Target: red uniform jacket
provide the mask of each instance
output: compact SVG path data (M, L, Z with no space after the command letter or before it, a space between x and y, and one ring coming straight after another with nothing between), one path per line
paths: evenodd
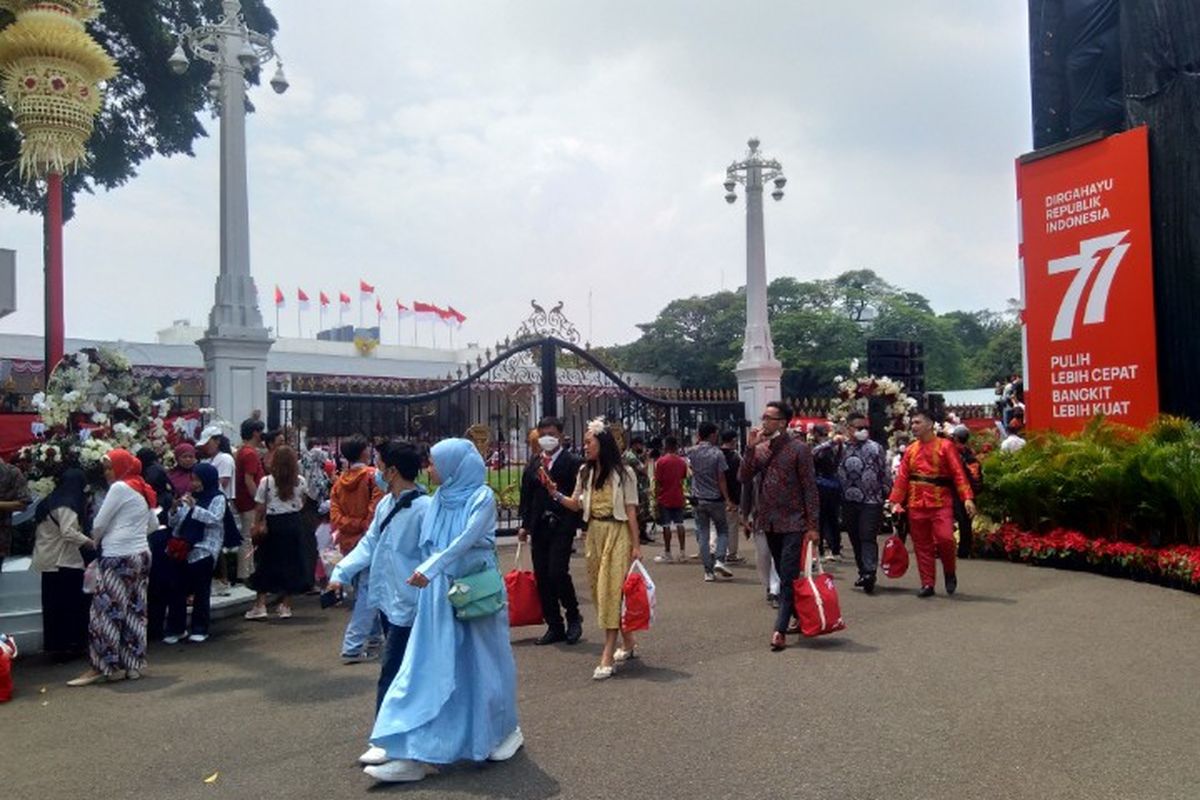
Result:
M973 499L973 494L956 445L948 439L937 438L928 443L918 441L909 445L902 457L889 501L903 505L909 509L951 507L957 490L957 496L964 502Z

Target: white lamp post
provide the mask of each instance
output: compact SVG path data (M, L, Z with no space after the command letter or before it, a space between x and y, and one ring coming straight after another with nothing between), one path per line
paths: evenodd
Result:
M773 198L777 201L782 199L786 182L780 163L772 159L765 159L759 151L760 140L752 137L748 142L749 150L746 158L729 165L724 185L726 201L731 204L738 198L734 190L739 183L744 185L746 198L746 226L747 268L746 291L747 315L742 357L735 369L738 382L739 399L744 402L748 416L757 414L765 403L780 398L781 363L775 358L768 317L763 210L763 193L766 182L774 183Z
M215 94L215 106L220 119L220 270L216 282L215 299L205 337L198 342L205 357L206 379L210 402L220 417L235 424L266 404L266 356L272 342L258 306L257 290L250 272L249 225L245 123L246 97L245 72L275 59L277 70L269 85L281 95L289 86L269 38L247 27L241 13L241 0L222 0L223 17L217 24L182 28L177 46L168 62L174 73L182 74L190 67L185 47L194 57L213 64L214 72L209 87Z

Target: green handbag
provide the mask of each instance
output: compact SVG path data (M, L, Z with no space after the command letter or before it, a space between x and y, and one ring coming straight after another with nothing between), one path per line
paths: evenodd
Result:
M481 567L478 571L455 579L452 583L448 592L448 598L455 610L455 616L461 620L471 620L493 615L504 608L505 600L504 583L501 575L495 567Z

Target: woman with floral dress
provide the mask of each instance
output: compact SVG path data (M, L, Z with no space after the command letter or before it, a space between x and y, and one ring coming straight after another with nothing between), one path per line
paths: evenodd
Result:
M67 684L73 686L85 686L102 681L140 678L146 664L147 591L151 558L147 536L158 528L156 492L140 478L141 464L134 455L123 449L113 449L101 459L109 489L93 522L92 539L101 552L97 560L96 585L89 614L89 654L91 669Z

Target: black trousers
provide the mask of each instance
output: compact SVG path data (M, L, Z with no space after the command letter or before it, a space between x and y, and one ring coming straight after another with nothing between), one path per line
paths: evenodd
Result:
M957 558L967 558L971 556L973 536L972 519L967 513L965 503L955 497L953 506L955 520L958 526L960 536L957 551Z
M883 508L881 504L869 504L845 501L842 505L843 518L854 552L858 575L875 578L878 566L878 546L877 537L881 530Z
M767 533L766 538L780 582L779 605L775 627L776 632L786 633L789 623L794 615L794 581L799 577L801 565L800 561L803 556L803 534L798 532L791 533Z
M172 586L165 630L166 635L182 636L187 626L187 599L190 594L193 599L190 631L191 635L206 635L209 629L211 584L214 570L214 558L209 556L192 563L174 562L177 577Z
M827 546L833 554L840 555L841 549L841 537L839 515L841 500L841 489L833 489L819 488L819 522L821 537L820 547L822 554Z
M377 693L375 710L377 714L391 685L400 669L412 630L412 626L398 626L391 623L386 616L380 613L380 618L385 636L385 642L381 662L381 670L377 685Z
M82 592L83 569L60 567L54 572L42 572L41 577L43 632L43 647L46 652L57 655L80 655L87 652L89 615L92 596Z
M535 524L531 536L531 552L534 572L544 617L548 626L552 628L564 628L563 613L567 622L581 621L575 589L569 572L571 553L574 537L574 528Z

